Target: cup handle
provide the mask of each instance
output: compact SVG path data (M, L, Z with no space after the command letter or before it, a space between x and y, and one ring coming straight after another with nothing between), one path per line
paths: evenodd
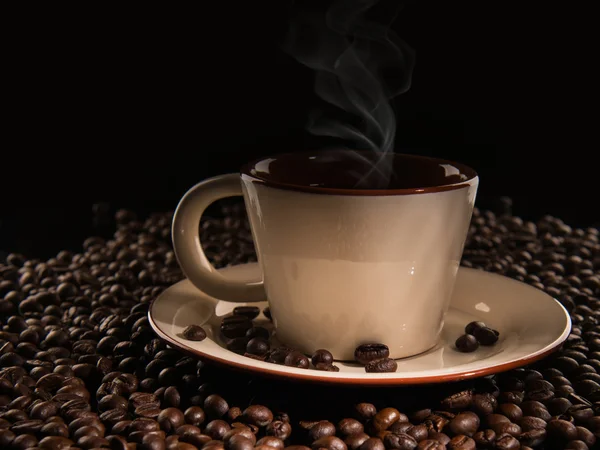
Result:
M196 288L213 297L222 300L232 302L257 302L266 300L263 281L245 282L228 279L216 270L208 260L202 248L199 233L200 220L207 207L217 200L228 197L243 195L239 174L226 174L207 179L197 184L187 191L180 201L174 214L172 225L172 238L175 255L184 274Z

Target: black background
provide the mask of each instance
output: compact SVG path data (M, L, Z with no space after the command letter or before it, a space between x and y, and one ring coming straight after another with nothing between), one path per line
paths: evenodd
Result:
M312 73L279 50L277 43L286 28L286 1L204 3L191 9L147 5L109 9L88 6L61 10L28 8L4 13L8 38L5 43L3 101L5 114L0 172L0 249L40 256L82 239L89 231L92 203L100 201L142 212L172 210L187 189L205 177L235 170L249 158L313 146L303 127L314 100ZM501 194L514 197L514 212L529 219L553 213L573 225L598 225L596 167L597 69L590 10L571 4L483 2L448 2L421 0L408 3L394 24L397 33L417 52L412 88L395 100L398 122L397 146L399 150L459 160L476 168L481 178L478 205L490 207Z

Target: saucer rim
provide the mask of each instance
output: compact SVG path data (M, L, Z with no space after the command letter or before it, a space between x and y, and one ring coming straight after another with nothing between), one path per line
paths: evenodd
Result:
M572 322L569 313L558 300L546 293L545 294L559 306L564 314L566 319L565 327L560 336L547 346L545 350L519 359L478 369L437 375L423 376L386 377L386 378L360 376L336 377L334 372L327 372L328 376L323 376L316 370L312 370L310 374L291 372L280 370L273 370L268 368L250 364L245 364L201 351L173 338L165 332L161 328L153 319L153 313L154 303L168 290L164 290L151 304L147 314L148 320L155 333L169 345L191 356L205 359L220 366L227 368L279 379L283 378L293 381L305 381L322 384L347 385L392 386L426 384L434 384L460 381L488 376L525 366L546 358L560 348L569 335L572 327ZM533 289L533 287L512 278L490 272L482 272L489 275L500 277ZM464 267L460 267L461 270L481 272L481 270ZM184 279L166 289L187 281ZM241 266L251 265L247 263L236 265Z

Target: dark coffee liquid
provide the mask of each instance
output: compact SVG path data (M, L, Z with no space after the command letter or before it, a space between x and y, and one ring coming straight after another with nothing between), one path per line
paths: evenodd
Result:
M461 164L437 159L401 154L388 154L384 155L375 152L331 151L320 152L299 152L266 158L250 164L241 171L268 184L283 184L290 186L354 191L425 189L460 183L474 178L476 174L473 170Z

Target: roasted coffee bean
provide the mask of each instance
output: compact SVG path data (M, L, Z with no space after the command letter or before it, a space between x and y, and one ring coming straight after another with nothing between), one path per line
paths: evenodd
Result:
M239 315L244 316L251 320L255 319L260 314L260 310L258 307L254 306L238 306L233 309L233 314L235 315Z
M407 422L405 415L401 413L395 408L388 407L381 410L376 413L372 420L371 424L376 434L386 430L393 424L400 421ZM368 406L363 406L363 409L368 409ZM364 405L369 405L367 404L361 404Z
M292 351L287 354L284 360L284 365L297 368L307 369L309 366L309 359L303 354L297 351Z
M495 431L497 435L508 434L513 435L511 436L519 437L522 431L520 426L518 424L509 422L504 422L502 423L498 423L490 426Z
M261 446L265 446L274 449L279 450L283 450L285 446L284 442L285 441L277 437L268 435L263 437L256 442L256 447Z
M494 345L498 341L499 335L498 331L492 329L487 327L481 327L474 330L474 335L480 344L484 346L489 346Z
M264 406L260 405L251 405L243 411L241 418L247 423L255 425L260 427L264 427L273 421L273 413L269 409Z
M332 436L336 435L336 429L334 424L328 421L320 421L315 424L308 430L308 434L311 441L315 441L323 437Z
M485 416L494 412L497 406L497 399L491 394L477 394L473 395L471 404L470 406L473 411L480 415Z
M559 439L565 440L565 441L577 439L578 434L576 426L572 423L565 420L559 419L554 419L549 421L546 430L550 438Z
M520 406L524 416L531 416L540 418L548 422L551 418L551 416L546 407L546 406L538 401L532 400L523 402Z
M363 422L363 423L369 420L374 417L377 413L377 409L373 404L369 403L358 403L355 407L355 412L357 419ZM400 413L396 410L395 410L399 417ZM391 425L392 421L387 426Z
M433 440L425 440L420 442L419 443L417 447L418 450L444 450L447 446L443 445L437 441Z
M496 439L494 442L494 448L498 450L517 450L521 448L520 442L514 437L509 434L504 434L496 437Z
M313 355L311 359L312 364L317 367L317 364L322 364L329 365L333 364L334 358L333 360L333 356L328 350L324 349L318 349Z
M284 441L290 437L292 433L292 428L289 422L279 420L275 420L268 424L265 431L267 435L275 437Z
M520 407L514 404L510 403L505 403L498 406L498 412L503 415L507 417L510 421L517 422L523 417L523 413Z
M226 422L222 420L213 420L206 425L204 432L215 440L222 440L224 435L231 429L230 425Z
M468 334L466 334L461 336L456 340L455 345L456 349L461 352L466 353L473 352L478 349L479 343L475 336Z
M546 430L542 429L534 429L520 434L518 438L522 445L526 445L532 447L536 447L542 444L546 438Z
M468 324L465 328L465 334L467 334L474 335L474 331L477 329L486 327L486 323L479 321L473 321Z
M267 358L267 361L272 363L279 364L284 364L286 358L292 351L291 349L284 347L279 347L270 351Z
M413 449L417 447L418 443L416 439L409 435L405 433L386 433L383 439L383 443L386 449Z
M385 359L389 357L389 350L388 346L384 344L374 343L367 343L358 346L355 350L354 354L354 358L359 364L367 365L368 363L376 360Z
M354 419L350 418L346 418L338 422L337 428L338 432L342 437L346 437L355 434L364 432L364 427L362 423Z
M352 434L347 436L344 441L347 446L349 450L356 450L362 446L362 444L366 442L370 437L369 435L363 432ZM383 444L381 448L384 448Z
M246 347L246 352L252 355L263 356L267 355L270 349L270 345L268 340L260 337L256 337L249 340Z
M484 448L491 447L496 439L496 433L491 429L487 429L476 432L472 437L476 444Z
M157 420L162 430L168 433L175 430L185 423L184 413L180 410L176 408L171 407L163 410L158 414Z
M472 405L473 399L473 390L466 390L453 394L442 401L442 406L447 409L456 410L465 409Z
M451 450L476 450L476 442L472 438L462 435L457 435L451 439L447 446Z
M220 418L224 416L227 412L229 408L228 403L219 395L214 394L207 397L204 402L204 411L209 418Z
M185 339L193 341L203 341L207 335L205 331L201 326L197 325L189 325L183 330L182 335Z
M386 358L380 359L369 361L365 366L365 372L370 373L377 373L396 372L397 368L397 364L395 360L390 358Z
M472 437L478 429L480 424L480 420L478 416L471 412L461 412L454 417L450 422L448 426L454 434L460 435L460 434Z
M518 422L521 427L523 432L526 432L535 429L545 429L547 425L546 421L540 418L531 416L525 416Z
M334 372L339 372L339 367L332 364L318 363L314 366L316 370Z
M314 441L311 446L312 450L326 449L329 450L347 450L347 447L343 440L337 437L333 436L326 436Z
M193 425L199 427L205 422L206 416L203 409L198 406L192 406L185 410L184 415L185 423ZM230 411L234 409L235 408L231 408Z

